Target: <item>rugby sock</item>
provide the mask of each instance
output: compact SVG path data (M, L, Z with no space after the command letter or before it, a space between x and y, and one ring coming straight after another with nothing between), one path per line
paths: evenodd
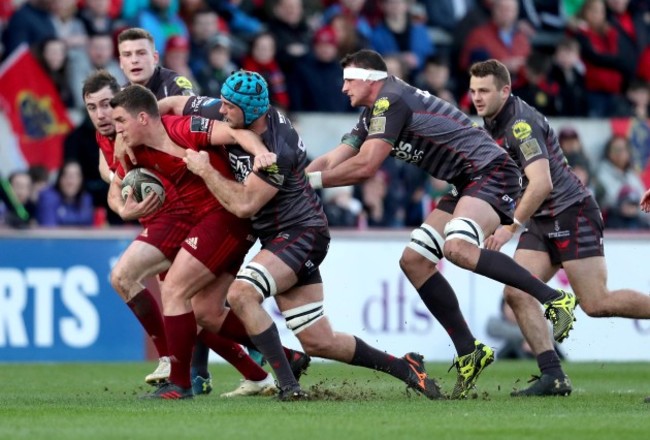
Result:
M281 344L279 334L275 323L272 323L270 327L257 335L252 335L251 339L257 348L264 356L269 364L273 369L280 388L299 386L295 378Z
M195 317L193 312L172 316L164 316L165 326L166 330L171 363L171 372L169 381L183 388L191 388L190 369L190 365L192 357L192 352L196 339L196 330L197 326Z
M561 295L558 291L548 286L537 278L507 255L498 251L485 249L481 249L481 253L474 272L505 284L519 289L530 294L543 304L549 301L559 298Z
M219 330L219 334L249 348L257 349L256 348L241 321L231 309L226 315Z
M406 380L409 378L410 370L408 363L401 359L371 347L362 340L355 336L354 338L356 343L355 350L352 360L350 361L350 365L365 367L387 373L401 380Z
M246 380L260 381L266 378L268 373L257 364L243 349L240 345L231 340L204 329L198 335L198 339L238 370Z
M420 297L428 309L449 335L455 347L457 354L461 356L471 353L475 350L474 338L463 316L454 290L445 278L440 272L435 272L418 290Z
M559 357L555 350L551 350L538 354L536 357L538 365L542 374L548 374L552 376L562 376L564 375Z
M203 378L208 378L209 376L208 364L209 356L209 348L204 344L202 340L197 338L194 348L192 356L191 364L192 374L200 376Z
M137 294L126 303L140 322L142 326L150 337L158 353L159 357L168 356L169 352L167 346L167 342L163 318L160 308L156 300L149 290L145 288Z
M225 317L219 332L219 334L236 342L250 349L258 351L257 348L247 333L242 321L237 317L235 313L230 310ZM294 351L288 348L282 347L287 358L291 359L294 353Z

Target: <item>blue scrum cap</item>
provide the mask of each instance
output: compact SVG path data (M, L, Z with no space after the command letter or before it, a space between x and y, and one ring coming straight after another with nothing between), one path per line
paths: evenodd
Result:
M247 127L249 125L269 110L269 99L267 83L261 75L253 71L240 70L232 74L227 78L222 86L221 91L222 97L236 105L241 109L244 115L244 122Z

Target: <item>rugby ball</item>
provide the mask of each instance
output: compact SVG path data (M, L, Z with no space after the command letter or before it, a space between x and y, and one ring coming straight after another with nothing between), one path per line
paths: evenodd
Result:
M165 199L165 190L162 182L156 175L156 174L145 168L134 168L127 173L122 181L122 196L125 201L128 195L128 189L131 188L136 201L140 202L145 199L150 192L155 192L163 203Z

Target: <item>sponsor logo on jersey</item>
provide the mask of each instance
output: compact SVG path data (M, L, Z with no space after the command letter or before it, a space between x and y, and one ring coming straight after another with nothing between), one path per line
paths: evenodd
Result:
M186 89L190 89L194 88L190 80L183 76L179 76L175 78L175 83L181 88Z
M252 170L252 161L251 156L245 155L239 156L229 151L229 162L235 178L237 182L243 182Z
M191 132L203 132L207 133L209 129L209 119L204 118L197 116L192 116L191 119Z
M368 135L379 134L381 134L385 132L386 122L386 117L373 117L370 122L369 130L368 131Z
M380 116L384 114L389 108L390 104L388 98L384 97L381 97L375 102L374 107L372 111L372 115L375 116Z
M532 128L525 120L519 120L514 123L512 130L513 134L516 139L521 140L528 138L532 133Z
M522 143L520 146L521 151L524 157L527 161L534 157L542 154L542 150L537 140L538 139L533 138Z
M197 249L198 245L198 237L190 237L185 240L185 241L189 246L195 250Z

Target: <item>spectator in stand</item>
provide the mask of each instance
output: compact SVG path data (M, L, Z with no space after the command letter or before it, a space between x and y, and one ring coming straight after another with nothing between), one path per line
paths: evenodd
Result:
M268 84L269 98L272 105L286 111L288 110L290 105L285 76L279 65L276 61L276 42L272 33L266 32L262 32L254 37L251 43L249 53L242 61L242 69L252 71L261 74Z
M49 172L45 166L39 165L32 165L28 170L28 174L30 175L32 183L32 192L30 198L31 202L36 206L41 192L50 185L50 176Z
M77 16L77 0L58 0L54 3L53 14L53 21L57 37L65 42L67 50L67 62L69 71L84 70L88 68L89 64L89 60L87 50L88 35L83 22ZM83 107L83 103L75 103L75 105L80 104L79 107ZM71 88L79 88L78 83Z
M342 0L328 7L323 13L322 21L325 26L330 25L336 34L339 54L345 54L366 48L370 48L370 42L372 34L372 28L370 22L363 12L364 5L367 0Z
M34 55L41 66L53 82L66 108L75 108L75 103L74 96L68 82L68 78L67 49L64 41L55 37L51 37L38 44L33 48Z
M23 228L28 227L33 223L33 219L35 215L35 204L31 201L32 183L30 175L25 171L14 171L9 176L6 182L0 177L0 227L2 224L15 228Z
M471 31L465 40L460 57L460 67L461 71L467 71L472 63L493 58L498 60L505 64L509 71L513 80L516 81L517 75L524 64L532 49L529 36L518 27L519 5L517 0L493 0L491 19L487 22Z
M405 81L409 80L408 76L411 71L406 63L403 58L396 54L388 55L383 58L386 64L388 74L396 77Z
M385 56L390 55L398 55L406 65L408 69L404 79L408 81L420 72L427 57L435 53L435 48L425 25L413 21L409 13L409 5L407 0L381 0L380 4L383 15L383 21L374 27L371 39L372 46L376 51Z
M343 186L341 187L327 188L323 189L322 194L324 211L327 217L329 226L334 227L355 228L359 226L360 217L363 207L361 202L354 197L354 186Z
M169 38L176 35L189 38L189 33L187 27L177 12L177 7L173 5L171 0L149 0L149 5L138 13L133 22L134 26L146 29L153 37L155 48L162 60L164 56L166 43Z
M200 88L206 96L220 97L221 92L221 88L226 78L234 71L238 69L238 67L231 58L231 54L230 49L231 45L231 41L229 37L223 34L217 34L210 39L208 43L208 53L207 60L208 64L201 70L197 76L197 80Z
M34 46L56 36L56 32L52 19L52 12L55 0L27 0L10 18L2 35L2 40L4 47L3 57L7 57L12 52L22 43L26 43L30 46Z
M478 0L437 0L433 1L429 0L419 0L419 3L422 3L426 9L428 20L428 25L442 29L450 34L454 32L456 27L469 11L475 10L477 6Z
M558 84L557 107L559 115L566 116L587 116L586 88L585 88L584 65L580 59L580 46L577 40L567 37L559 41L554 53L551 68L549 74L549 81Z
M209 42L211 38L219 33L218 26L218 16L213 10L206 8L196 10L192 17L190 28L190 54L189 65L194 75L198 77L200 72L207 67L208 63Z
M585 151L577 131L571 126L565 126L558 132L558 138L560 146L569 166L584 185L590 190L597 201L602 200L604 191L598 180L593 177L593 168L590 160Z
M165 54L163 60L163 66L188 79L193 84L198 84L189 65L190 49L190 44L187 38L175 35L168 39L165 48Z
M549 81L548 75L550 70L551 62L549 57L541 53L533 52L528 57L525 65L517 80L512 87L512 93L516 95L528 103L546 116L554 116L558 114L557 102L557 98L559 94L559 84Z
M454 84L450 78L450 70L448 58L440 55L435 55L427 58L425 62L424 69L416 79L415 84L417 87L451 103L457 106L457 101L454 93L455 88Z
M386 209L385 202L388 191L388 176L385 171L380 169L374 176L361 183L360 188L360 198L363 208L361 216L361 226L386 228L393 226L388 210Z
M37 205L37 221L40 226L89 226L93 224L94 212L91 195L83 189L83 176L79 162L69 161L63 164L56 179L55 184L43 190L40 194Z
M337 48L336 35L331 27L327 26L317 31L314 37L313 47L311 52L305 61L296 66L297 74L294 81L287 84L289 92L292 111L345 112L353 111L348 98L340 92L343 86L343 70L339 63L339 54Z
M627 129L627 136L633 149L636 168L642 170L642 178L646 188L650 188L650 123L648 118L650 101L650 89L648 83L637 79L632 81L628 87L626 94L627 109L623 116L629 116L629 125Z
M85 0L84 5L78 12L78 16L84 25L87 35L90 37L97 34L105 34L110 35L116 30L117 26L115 19L110 15L111 1L109 0Z
M579 24L575 32L575 36L581 45L581 57L586 66L585 81L585 86L587 93L588 115L592 117L609 117L620 113L622 104L622 94L626 61L622 59L622 55L619 49L619 39L617 31L606 21L606 14L604 0L586 0L578 14Z
M642 53L648 45L649 41L648 29L643 14L632 8L629 0L606 0L608 22L617 33L618 50L622 64L621 69L624 82L623 89L626 89L630 80L636 78Z
M304 15L303 0L273 0L272 13L272 17L268 24L268 29L274 37L277 45L277 62L289 81L293 81L295 77L295 71L297 63L302 62L308 54L310 50L312 36Z
M79 84L82 84L84 80L91 72L102 69L106 70L117 79L120 84L126 83L126 78L115 55L115 46L112 34L104 33L96 33L89 36L88 41L87 50L89 61L89 65L84 69L69 69L68 75L69 81L69 85L74 95L76 108L83 107L84 103Z
M94 207L106 210L107 219L109 223L119 225L124 223L119 215L108 209L107 197L109 185L102 179L98 165L100 161L99 157L100 151L97 141L95 128L87 112L82 121L82 122L69 133L65 137L63 145L64 149L64 161L74 161L79 163L84 180L84 190L88 192L92 198L92 203Z
M646 215L642 213L639 204L645 191L639 172L634 168L632 148L627 138L614 134L607 143L597 173L597 178L604 189L603 200L599 203L605 219L605 226L609 228L617 228L632 229L647 228L648 224Z
M265 30L264 24L262 22L242 8L243 0L206 0L206 3L222 17L224 18L227 23L231 33L235 36L244 40L248 40L257 34Z

